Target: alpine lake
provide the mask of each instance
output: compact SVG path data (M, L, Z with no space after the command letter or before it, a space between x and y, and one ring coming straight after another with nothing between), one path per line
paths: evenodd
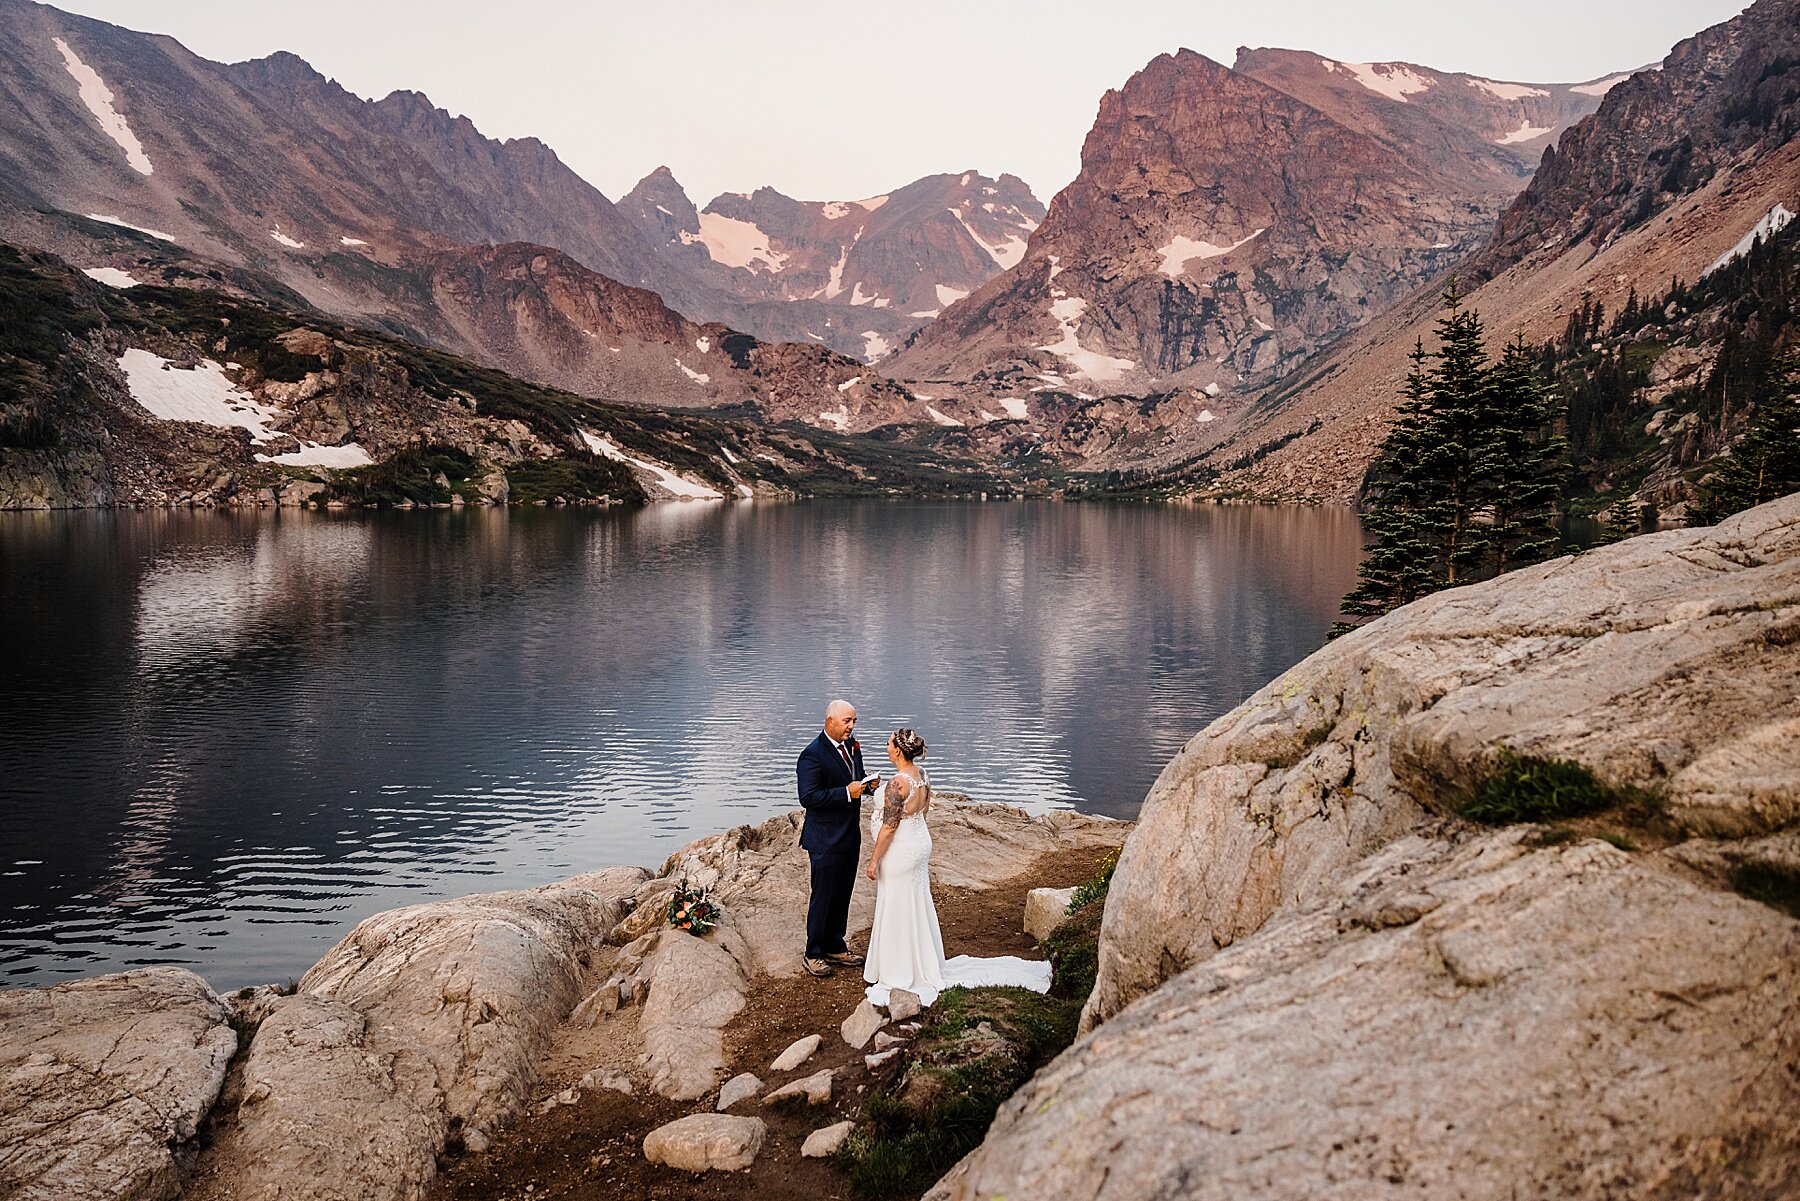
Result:
M1357 570L1361 529L1348 509L1027 501L991 503L858 500L770 504L667 503L638 510L478 509L400 513L193 510L0 514L0 986L37 985L149 964L189 965L219 989L296 978L359 920L382 909L455 895L537 885L621 862L655 867L689 840L796 808L793 763L834 696L854 702L869 768L888 770L882 747L897 726L919 731L938 787L1041 812L1061 807L1131 818L1163 766L1190 737L1320 645Z

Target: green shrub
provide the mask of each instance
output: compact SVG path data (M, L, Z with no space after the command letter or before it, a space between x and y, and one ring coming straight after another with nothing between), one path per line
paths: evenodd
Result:
M450 446L420 443L403 449L381 462L343 472L320 495L321 501L340 500L352 505L394 506L403 501L424 505L449 502L457 485L468 479L476 468L475 460L465 452ZM440 476L449 481L449 487L438 481Z
M1572 760L1522 756L1504 745L1499 750L1499 768L1487 776L1456 809L1462 816L1488 825L1559 820L1600 812L1632 801L1637 798L1598 779L1586 766Z
M1103 903L1109 891L1110 883L1116 869L1120 852L1116 848L1104 858L1094 876L1079 886L1071 898L1066 910L1070 915L1097 902Z
M512 464L506 470L510 504L528 504L540 500L589 501L607 497L620 501L640 502L645 498L642 489L628 469L619 463L593 455L584 454L546 460L534 460Z

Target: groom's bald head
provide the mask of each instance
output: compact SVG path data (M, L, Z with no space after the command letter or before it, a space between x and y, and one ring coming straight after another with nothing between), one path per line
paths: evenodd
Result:
M856 710L848 701L837 699L829 703L825 712L824 729L827 736L837 741L844 741L853 729L857 718Z

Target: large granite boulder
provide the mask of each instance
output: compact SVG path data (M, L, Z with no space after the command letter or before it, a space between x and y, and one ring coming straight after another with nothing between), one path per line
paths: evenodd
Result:
M264 1020L251 1046L237 1131L223 1156L240 1166L245 1191L258 1198L418 1198L435 1172L435 1157L453 1132L471 1149L482 1149L496 1126L525 1106L534 1095L538 1059L553 1031L587 991L592 961L626 911L627 899L648 874L640 869L612 869L543 888L457 898L390 911L365 920L300 979L300 992Z
M1741 837L1777 828L1800 815L1800 495L1735 516L1718 527L1648 535L1426 598L1325 647L1194 737L1156 780L1118 865L1105 910L1098 981L1082 1020L1088 1030L1167 979L1259 929L1278 908L1323 897L1361 860L1409 831L1491 770L1502 752L1580 760L1608 785L1648 788L1664 799L1673 818L1697 833Z
M1261 931L1181 973L1080 1040L1005 1104L985 1142L927 1196L938 1201L1030 1196L1038 1201L1141 1197L1348 1201L1389 1196L1489 1200L1800 1196L1800 923L1774 908L1675 874L1656 856L1629 854L1598 841L1535 849L1529 829L1480 832L1461 825L1399 840L1307 905L1288 908Z
M43 988L0 991L0 1195L18 1201L113 1201L159 1201L179 1195L181 1163L200 1123L217 1098L237 1042L229 1008L197 974L178 968L149 968Z

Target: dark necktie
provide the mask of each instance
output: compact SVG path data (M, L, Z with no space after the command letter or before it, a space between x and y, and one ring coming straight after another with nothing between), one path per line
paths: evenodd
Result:
M847 742L842 744L841 743L838 748L847 768L854 774L854 767Z

